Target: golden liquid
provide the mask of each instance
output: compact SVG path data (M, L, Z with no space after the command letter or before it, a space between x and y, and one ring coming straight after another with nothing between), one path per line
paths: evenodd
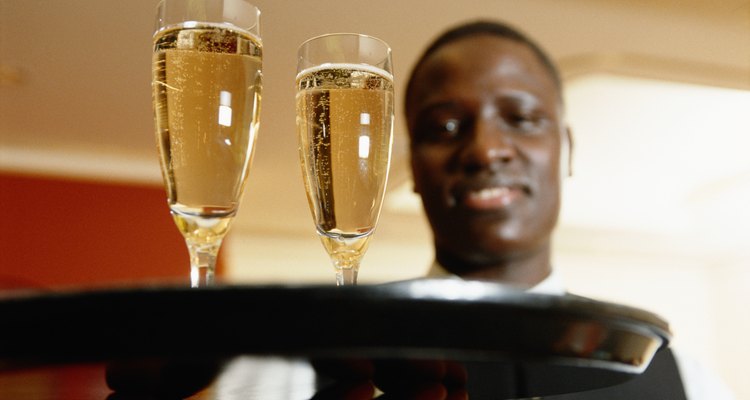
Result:
M383 199L389 168L393 121L393 83L388 73L372 68L364 68L349 64L334 64L327 68L318 68L301 72L297 79L297 120L302 170L309 203L318 231L323 235L341 240L362 237L370 234L376 225ZM331 242L331 238L321 237L327 249L342 247ZM364 242L355 246L363 251L366 247L366 238Z
M367 249L369 244L370 234L366 234L361 236L348 237L345 235L335 235L321 234L319 236L324 247L332 259L335 268L339 269L358 268L360 261Z
M153 95L158 149L161 157L161 167L167 190L169 204L178 227L185 236L202 240L211 235L223 236L228 226L230 218L236 213L253 155L258 128L261 94L261 46L258 39L247 33L219 25L204 24L188 28L184 26L164 30L155 37L153 59ZM197 224L200 218L214 218L218 220Z
M227 232L232 221L233 215L224 216L210 215L198 215L184 214L174 210L172 212L173 218L179 230L187 240L196 245L220 243Z

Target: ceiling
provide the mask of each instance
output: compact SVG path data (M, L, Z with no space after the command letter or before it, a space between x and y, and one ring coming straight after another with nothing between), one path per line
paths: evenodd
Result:
M264 86L260 133L253 167L235 230L252 233L309 234L312 229L298 163L294 111L295 52L298 45L309 37L333 31L356 31L380 37L392 46L397 98L397 112L393 162L388 203L381 221L383 231L405 232L418 216L409 193L409 173L406 167L406 138L400 103L404 82L415 60L425 45L445 27L467 19L498 18L522 27L558 60L572 95L598 93L588 85L601 73L750 90L750 0L653 0L529 0L405 1L323 0L302 2L255 0L262 11L262 33L264 49ZM160 183L153 131L150 91L150 50L156 0L0 0L0 169L59 174L100 179ZM602 130L592 125L585 106L569 115L583 152L576 167L588 169L585 175L599 173L598 177L571 185L581 199L588 193L618 193L618 182L603 175L607 169L601 168L622 132ZM597 215L570 211L562 221L569 230L590 228ZM741 165L700 185L718 185L729 176L744 173ZM650 215L628 214L628 227L654 222ZM621 79L617 90L628 90ZM696 194L679 192L679 199ZM684 151L700 151L699 145Z

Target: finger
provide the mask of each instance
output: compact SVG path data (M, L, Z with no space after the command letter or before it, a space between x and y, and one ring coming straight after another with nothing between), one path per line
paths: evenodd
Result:
M373 398L375 391L375 387L370 381L356 382L348 382L338 382L317 392L311 400L370 400Z
M413 386L404 385L390 390L383 390L384 394L377 399L380 400L446 400L449 392L445 386L436 382L431 383L420 383Z
M359 381L372 379L374 375L374 366L372 361L367 359L359 359L352 358L348 359L316 359L311 362L316 372L338 380Z

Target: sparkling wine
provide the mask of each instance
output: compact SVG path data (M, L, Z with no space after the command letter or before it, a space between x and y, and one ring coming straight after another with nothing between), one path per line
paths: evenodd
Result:
M259 39L244 31L224 24L187 23L158 32L154 40L153 67L153 94L158 148L161 158L161 167L167 190L169 204L178 227L186 238L201 241L222 237L237 209L253 155L258 128L261 94L261 69L262 51Z
M382 69L356 64L326 64L301 71L297 77L297 122L300 146L299 151L309 204L324 245L332 253L347 251L362 254L367 246L367 238L376 225L382 203L389 169L393 121L393 85L391 75Z

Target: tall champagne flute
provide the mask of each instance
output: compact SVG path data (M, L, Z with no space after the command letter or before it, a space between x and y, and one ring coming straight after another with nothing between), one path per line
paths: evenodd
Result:
M374 37L358 34L330 34L309 39L300 46L298 53L296 108L300 158L307 196L318 234L334 265L336 272L337 285L355 285L359 266L378 220L386 185L390 162L394 110L391 50L386 43Z
M237 212L253 155L258 130L261 94L262 47L259 32L260 13L258 8L244 0L161 0L157 10L157 29L154 35L152 66L153 78L152 83L157 145L171 214L189 249L192 287L210 286L213 282L217 255L224 236Z

